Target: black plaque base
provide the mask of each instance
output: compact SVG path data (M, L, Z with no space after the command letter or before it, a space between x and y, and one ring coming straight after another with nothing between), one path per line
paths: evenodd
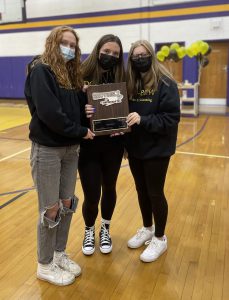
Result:
M117 118L111 118L107 119L93 120L92 122L93 126L93 130L96 134L96 132L105 131L114 131L122 129L127 129L128 127L126 121L126 117L121 117Z

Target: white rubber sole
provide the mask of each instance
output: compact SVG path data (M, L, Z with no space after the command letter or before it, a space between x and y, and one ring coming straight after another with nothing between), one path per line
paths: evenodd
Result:
M57 283L47 278L45 278L37 274L37 278L40 280L45 281L58 286L66 286L71 284L75 281L75 277L70 281L66 283Z
M165 248L160 254L159 256L151 258L149 257L142 257L140 254L140 260L144 262L152 262L157 260L163 253L167 251L167 248Z
M146 242L151 241L152 237L151 238L146 240L142 243L141 244L136 246L132 245L128 242L127 241L127 246L132 249L136 249L142 247L144 245L145 245Z
M76 274L71 272L75 277L79 277L82 273L82 271L81 271L77 273Z
M82 245L82 250L83 254L88 256L93 254L95 252L95 248L94 248L90 250L85 250Z
M111 244L111 247L107 249L105 249L100 247L100 249L101 253L106 254L110 253L111 251L112 253L112 248L113 248Z
M130 245L128 242L127 245L128 247L132 249L136 249L142 247L145 243L146 242L142 243L141 245L136 246Z

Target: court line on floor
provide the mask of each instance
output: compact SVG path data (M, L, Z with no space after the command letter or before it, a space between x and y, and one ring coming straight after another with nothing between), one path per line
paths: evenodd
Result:
M2 140L7 140L20 141L30 141L27 139L23 139L15 138L1 137L0 138ZM2 133L1 131L0 134Z
M35 189L35 187L30 187L32 188L27 188L19 190L12 191L3 193L0 194L0 196L11 195L9 194L14 194L22 192L27 192Z
M21 190L14 191L0 194L0 196L2 196L19 192L23 191L23 192L6 202L2 205L0 205L0 209L4 208L6 206L15 201L21 197L26 194L30 191L36 189L34 187L30 188ZM208 154L200 153L188 152L176 151L176 154L182 154L187 155L200 156L216 158L222 158L229 159L229 156L218 155ZM124 168L129 166L128 162L127 164L125 164L121 165L121 168ZM77 180L79 180L79 177L77 177Z
M189 138L185 141L177 145L176 148L182 147L181 146L186 144L190 142L196 138L202 133L205 128L208 121L210 117L208 115L200 129L191 137Z
M0 129L0 133L6 133L11 130L14 129L24 126L27 124L29 124L29 122L22 124L14 126L15 127L9 127L4 129Z
M1 205L0 204L0 209L1 209L13 202L24 195L28 193L29 192L24 192L22 193L21 193L8 201Z
M203 156L207 157L218 158L229 159L229 156L219 155L210 154L198 153L190 152L176 151L177 154L191 155L196 156Z
M32 148L30 147L28 148L27 148L18 152L15 153L11 155L5 157L1 159L0 158L0 162L4 161L11 158L16 156L20 154L30 150Z
M229 159L229 156L220 155L210 154L199 153L191 152L176 151L176 153L180 154L191 155L198 156L202 156L218 158L224 158ZM19 154L23 153L31 149L30 147L28 148L13 154L4 158L0 159L0 162L8 159L18 155ZM128 166L130 164L124 164L126 165L121 165L121 168Z
M222 155L210 154L201 153L189 152L180 151L176 151L175 155L176 154L192 155L195 156L201 156L213 158L216 158L229 159L229 156ZM129 166L129 164L123 164L125 165L121 165L121 169L122 168Z

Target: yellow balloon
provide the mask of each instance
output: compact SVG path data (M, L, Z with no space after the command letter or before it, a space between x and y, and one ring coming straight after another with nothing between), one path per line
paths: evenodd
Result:
M204 55L205 55L209 48L209 47L208 43L204 42L203 43L201 46L201 54Z
M190 47L194 55L197 55L199 51L199 47L196 41L195 43L191 44L191 46Z
M201 41L198 41L196 42L198 47L198 53L202 52L201 51L202 45L203 47L204 42L200 40Z
M158 60L162 62L164 61L165 57L163 53L161 52L163 51L158 51L156 55Z
M191 59L194 55L193 51L191 47L187 47L189 48L186 48L186 53Z
M176 50L180 48L179 44L177 43L173 43L170 45L170 49L175 49Z
M162 46L160 51L160 53L161 51L166 58L169 54L169 50L170 51L168 46Z
M185 47L179 47L181 48L177 49L177 54L180 59L182 59L186 54L186 52Z

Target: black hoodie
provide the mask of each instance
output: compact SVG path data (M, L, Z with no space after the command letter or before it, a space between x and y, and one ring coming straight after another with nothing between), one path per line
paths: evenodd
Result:
M126 146L129 156L130 156L140 159L148 159L158 157L168 157L175 153L178 125L180 118L180 102L178 89L176 83L167 78L159 83L157 91L148 90L143 90L137 94L138 96L129 101L130 112L137 112L141 117L140 125L133 125L131 133L126 134Z
M78 144L82 137L86 136L88 129L80 125L80 106L78 96L76 90L63 88L59 86L54 74L48 65L38 63L29 73L26 80L24 91L32 118L29 126L30 132L29 137L32 141L45 146L54 147L68 146Z

